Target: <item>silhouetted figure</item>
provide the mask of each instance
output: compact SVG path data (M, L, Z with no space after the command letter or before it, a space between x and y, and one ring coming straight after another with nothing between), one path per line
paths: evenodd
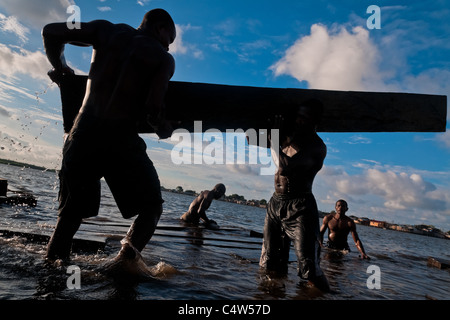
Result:
M279 118L274 126L280 128L280 139L279 150L274 150L277 158L275 161L278 167L275 177L275 191L268 204L264 228L264 238L260 266L266 269L286 273L288 264L290 245L292 240L298 263L298 275L303 279L308 280L324 292L329 290L328 282L319 265L320 254L318 208L312 190L313 182L316 175L322 167L327 151L326 146L316 132L316 127L320 120L323 108L321 103L316 100L310 100L299 106L296 114L292 115L288 121Z
M212 190L208 191L209 190L202 191L190 205L188 211L181 216L180 219L186 222L197 224L200 222L200 219L204 221L206 225L213 226L218 226L214 220L210 219L206 216L206 211L210 206L214 199L219 199L225 194L226 190L225 185L220 183L215 186Z
M104 20L97 20L81 24L79 29L68 29L65 23L54 23L46 25L42 32L45 50L48 58L54 68L48 73L51 79L59 84L63 76L73 74L73 70L67 65L64 56L65 44L93 46L93 54L84 101L64 144L62 166L60 171L59 214L55 230L48 245L46 258L50 260L69 258L72 240L83 219L98 215L100 200L100 179L104 177L124 218L137 217L126 236L127 247L132 246L140 252L151 238L161 215L163 202L158 175L146 152L145 142L138 136L137 121L146 118L160 138L169 138L173 130L164 117L164 98L175 67L174 59L168 52L169 45L174 41L176 34L174 22L168 13L161 9L155 9L146 13L141 24L137 29L125 24L114 24Z

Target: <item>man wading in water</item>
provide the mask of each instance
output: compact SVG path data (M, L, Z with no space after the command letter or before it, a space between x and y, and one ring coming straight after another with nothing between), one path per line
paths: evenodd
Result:
M336 202L335 207L335 212L330 214L323 218L323 223L320 229L321 242L323 242L323 236L327 229L329 229L327 247L331 249L340 250L344 250L351 251L347 241L348 235L351 231L355 245L359 251L362 259L369 259L365 252L363 245L356 230L356 226L353 220L345 215L348 210L348 205L346 201L341 199Z
M288 120L278 119L274 126L280 128L280 145L279 150L274 150L277 156L275 160L278 167L275 177L275 192L268 203L263 234L264 236L260 265L263 269L286 273L288 265L290 245L292 240L298 263L298 275L313 284L322 291L329 291L329 284L319 265L320 254L318 209L312 190L314 178L323 165L327 150L325 144L316 132L316 127L320 120L323 108L321 103L316 100L309 100L300 105L295 115L290 116Z
M204 221L206 226L214 228L220 228L214 220L210 219L206 216L206 211L210 206L214 199L220 199L224 195L226 191L226 187L222 183L218 183L211 191L206 190L202 191L199 195L190 205L188 211L183 214L180 219L186 222L198 225L200 221L200 219Z
M146 13L141 24L137 29L125 24L114 24L104 20L81 23L79 29L68 29L65 23L53 23L45 26L42 32L45 51L50 62L54 68L48 73L51 79L59 84L63 74L73 74L73 70L67 65L64 56L64 45L69 44L93 47L93 55L83 104L64 145L62 165L60 172L59 213L55 230L49 242L46 257L50 261L69 258L73 238L80 226L82 219L98 215L100 201L100 179L104 177L124 218L137 217L122 242L122 250L138 254L152 237L162 212L162 202L159 179L152 162L147 155L145 142L138 135L137 124L138 120L146 119L161 139L170 137L173 130L164 117L164 99L169 81L174 73L175 63L168 50L176 35L174 22L168 13L161 9L155 9Z

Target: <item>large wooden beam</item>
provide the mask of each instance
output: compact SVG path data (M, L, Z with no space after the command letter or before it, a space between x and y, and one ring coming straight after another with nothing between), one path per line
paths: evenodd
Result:
M313 98L321 100L324 106L324 117L317 131L324 132L446 132L447 97L442 95L402 93L367 92L296 89L264 88L260 87L235 86L170 81L166 99L166 119L181 121L179 127L194 132L194 121L202 121L202 131L213 128L223 131L227 129L247 129L252 128L256 130L268 128L268 120L276 115L290 116L303 101ZM60 85L63 110L65 131L70 130L71 124L83 100L87 76L66 76ZM153 133L152 129L143 122L139 131L143 133Z

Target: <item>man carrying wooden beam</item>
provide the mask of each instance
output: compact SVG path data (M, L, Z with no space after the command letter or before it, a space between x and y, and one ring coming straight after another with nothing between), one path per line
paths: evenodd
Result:
M329 291L329 284L319 265L320 254L318 208L312 190L314 178L322 167L327 151L326 146L316 132L323 110L322 104L317 100L308 100L299 106L296 114L290 119L282 119L274 126L280 128L279 141L279 150L274 150L278 169L275 175L275 191L267 206L264 228L264 239L260 262L260 266L268 270L283 273L287 273L290 245L293 242L298 264L298 275L303 279L307 280L322 291Z
M63 77L74 73L64 59L64 47L66 43L84 46L93 46L93 58L81 109L75 112L74 123L64 144L62 166L60 173L59 214L55 230L49 242L46 256L48 260L65 259L69 257L73 238L83 219L97 215L100 202L100 179L104 177L124 218L137 217L129 230L122 248L132 248L131 252L141 251L151 238L161 215L163 202L158 175L146 152L145 142L139 137L137 126L138 118L144 118L161 138L169 137L173 131L164 119L164 101L168 83L174 72L175 65L173 57L167 52L176 35L175 25L169 14L161 9L155 9L146 13L140 26L136 29L124 24L113 24L104 20L97 20L87 23L81 23L79 29L69 29L65 23L53 23L45 26L42 33L47 56L54 69L48 73L50 78L60 85Z

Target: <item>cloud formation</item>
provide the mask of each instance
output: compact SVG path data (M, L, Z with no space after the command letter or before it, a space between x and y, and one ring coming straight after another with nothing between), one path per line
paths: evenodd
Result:
M18 0L2 0L0 4L0 8L2 8L11 15L15 17L24 24L39 30L47 23L58 21L66 21L69 16L66 11L68 6L75 4L73 0L52 0L40 1Z
M370 40L368 31L361 27L354 27L350 33L343 27L329 31L324 25L314 24L311 28L311 34L298 39L292 46L287 49L283 58L274 64L271 68L275 75L289 75L300 81L307 81L310 87L316 89L353 90L364 90L382 84L382 78L377 70L378 56L378 49Z
M423 175L416 173L408 173L400 168L383 168L378 165L365 165L358 166L364 168L361 173L349 175L346 171L326 167L319 173L325 180L329 188L328 197L333 199L344 198L350 199L355 202L364 201L367 208L369 202L368 198L375 195L378 200L373 201L372 207L387 211L407 210L413 212L418 210L425 211L438 212L442 214L449 214L449 208L447 208L448 199L443 198L441 195L449 192L424 179Z
M25 35L29 33L29 29L21 24L17 19L16 17L12 16L7 17L1 13L0 14L0 30L4 32L9 32L14 34L18 36L21 41L22 42L26 42L29 38Z
M171 54L180 55L191 54L194 58L201 59L203 58L203 53L197 46L192 44L188 44L183 40L183 36L186 31L198 29L200 27L196 27L189 25L183 25L183 26L176 24L176 37L174 42L169 46L169 50Z
M13 77L18 74L27 75L35 79L48 80L47 71L50 70L51 66L46 57L41 51L30 51L20 48L5 45L0 43L0 73L5 77Z

